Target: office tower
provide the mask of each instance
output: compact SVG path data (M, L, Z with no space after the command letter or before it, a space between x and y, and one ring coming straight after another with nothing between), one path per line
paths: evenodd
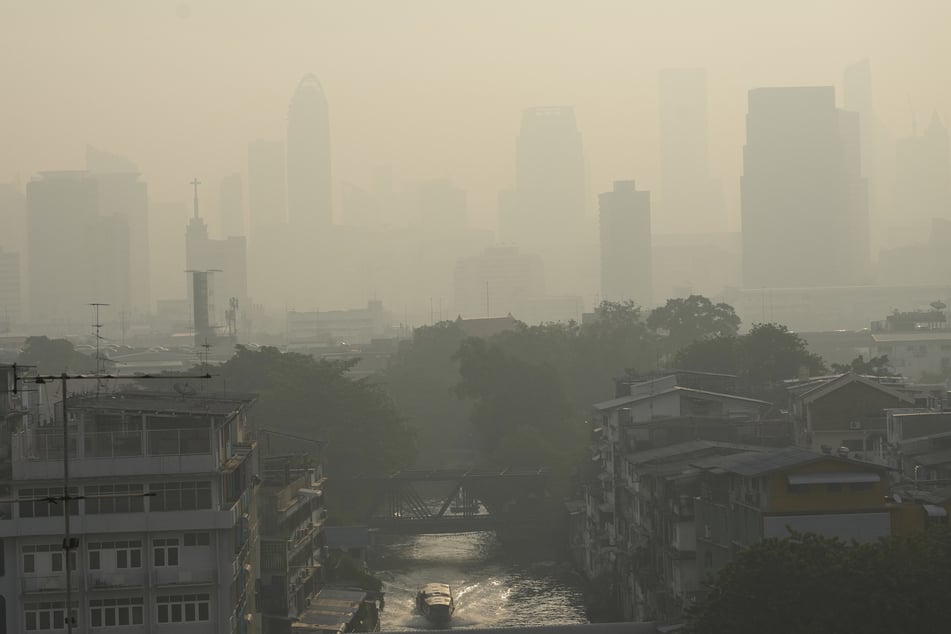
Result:
M465 190L456 186L448 179L439 179L426 182L418 186L416 198L418 217L423 233L436 236L454 233L464 230L467 224L467 199Z
M97 301L111 303L109 298L95 297L94 280L95 273L93 239L98 219L98 183L85 172L78 171L61 172L44 172L30 181L26 187L28 218L28 261L29 297L31 321L40 323L76 321L85 314L82 310L88 302Z
M537 107L523 111L520 131L517 139L516 176L517 199L513 231L515 239L521 245L534 245L540 242L555 243L574 242L577 237L575 232L586 213L585 170L581 134L578 130L573 107Z
M20 257L18 253L4 251L0 246L0 332L6 332L16 325L20 324L22 319L21 298L21 276Z
M465 319L511 315L517 317L525 311L526 300L543 296L545 292L543 263L538 256L520 253L518 248L513 246L489 247L480 255L459 259L456 265L454 276L454 312Z
M147 185L140 180L137 172L100 172L90 171L90 175L98 184L99 216L120 218L124 220L125 231L128 235L123 245L116 244L111 247L126 251L125 259L128 263L127 279L121 287L124 291L119 295L113 295L112 301L117 311L130 309L139 314L146 314L151 311L150 238L149 207ZM87 159L87 166L96 164Z
M183 631L222 634L245 630L239 624L256 611L255 570L258 549L257 514L258 447L249 434L247 415L255 400L247 396L221 396L205 391L196 396L187 384L178 392L121 391L69 397L70 495L78 497L69 503L71 535L76 541L65 563L63 506L43 498L63 495L63 424L61 403L50 403L56 419L43 427L30 417L21 416L23 425L14 430L2 463L11 466L4 497L20 501L3 505L0 526L4 538L5 574L0 575L0 595L6 599L5 632L65 631L67 573L69 577L76 633L106 631L123 634L146 631Z
M0 228L0 248L19 253L25 258L27 254L25 250L27 238L27 219L25 201L22 189L19 183L0 183Z
M781 87L750 90L746 123L747 137L744 149L744 171L741 181L744 283L747 288L837 286L861 284L866 280L868 261L868 215L866 186L860 172L858 120L836 108L834 87Z
M247 279L248 269L246 239L242 236L233 236L218 240L209 237L207 225L200 216L198 190L200 183L197 179L192 182L194 189L193 216L186 227L185 240L185 270L190 272L188 276L188 298L191 302L195 296L193 271L215 271L213 292L212 307L208 318L212 327L223 325L225 321L225 312L228 308L229 300L233 297L238 299L239 307L249 307Z
M948 132L938 115L934 113L927 128L922 133L898 140L896 156L896 209L905 224L912 225L922 232L927 232L933 218L951 219L951 156Z
M658 98L660 134L661 192L659 211L656 215L656 230L663 233L717 233L726 231L726 220L719 189L711 179L709 172L708 141L708 109L706 71L701 68L671 69L661 71L658 80Z
M638 191L634 181L615 181L613 191L599 194L601 261L601 291L603 300L618 302L631 300L641 306L650 306L652 302L652 264L651 209L650 192Z
M288 113L287 138L287 202L289 222L296 231L304 231L307 238L333 224L330 132L328 106L322 86L316 76L308 74L300 82L291 100Z
M90 237L89 247L92 258L93 275L89 285L89 302L106 302L111 305L116 315L132 306L132 294L133 286L131 262L130 235L130 228L127 216L120 214L109 215L97 218Z
M250 228L250 236L252 243L263 229L287 224L287 200L286 196L285 147L282 141L258 140L250 144L248 150L248 181Z
M221 237L240 236L246 236L244 218L243 185L240 173L232 173L224 178L221 182L219 190L219 204L221 228Z

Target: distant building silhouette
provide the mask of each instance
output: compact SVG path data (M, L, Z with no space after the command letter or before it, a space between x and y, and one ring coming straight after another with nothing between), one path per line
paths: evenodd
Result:
M199 214L199 204L197 186L200 182L192 181L195 187L193 217L189 221L185 234L186 246L185 271L215 271L212 299L210 302L213 306L209 318L212 326L225 324L224 315L231 297L237 297L240 306L251 307L248 300L246 239L242 236L232 236L219 240L209 238L207 226ZM188 297L191 301L195 297L194 276L188 272Z
M4 332L21 323L23 317L21 302L21 259L18 253L6 251L0 246L0 333Z
M660 130L661 185L659 211L655 216L655 231L666 233L709 233L726 231L726 216L718 185L711 180L709 172L708 141L708 109L706 71L701 68L661 70L658 79L658 99Z
M117 310L132 309L139 314L148 314L152 310L151 286L149 202L146 183L140 180L137 172L111 172L105 173L91 172L91 176L98 182L99 212L102 217L114 216L121 219L126 228L115 227L120 236L124 230L128 232L127 256L129 269L126 274L129 280L115 280L119 283L129 285L129 304L117 306ZM118 262L124 261L126 256L120 256Z
M948 130L935 112L923 133L897 140L896 157L896 212L904 223L915 226L918 230L927 231L933 218L951 219L951 153Z
M834 87L784 87L755 89L749 92L749 108L746 120L747 137L744 149L744 171L741 181L744 285L748 288L838 286L866 283L869 257L867 191L860 170L859 120L856 114L836 109Z
M240 236L246 236L244 217L244 206L243 183L240 173L233 173L222 179L219 190L219 205L221 228L221 237Z
M100 216L100 192L98 180L85 171L42 172L27 184L30 321L44 323L59 322L63 324L85 323L82 309L88 302L99 301L121 307L130 305L130 250L129 223L126 216L118 214Z
M619 302L631 300L641 306L650 306L652 302L652 253L650 192L638 191L634 181L615 181L613 191L599 194L601 262L601 292L603 300Z
M577 127L574 109L570 107L537 107L524 110L516 146L516 199L509 211L515 217L510 221L514 228L514 241L529 247L541 242L559 243L576 239L575 231L586 212L585 171L582 137Z
M528 299L545 295L543 263L538 256L520 253L518 248L513 246L497 246L488 248L480 255L460 259L456 265L454 279L454 309L457 315L465 319L504 316L510 314L516 316L524 311Z
M289 222L297 231L303 231L309 234L333 225L332 193L331 144L328 105L323 89L317 77L308 73L300 82L291 100L288 113L287 138L287 199Z
M258 237L262 229L287 223L286 166L285 145L282 141L258 140L250 144L248 150L248 185L249 197L250 237L252 242Z

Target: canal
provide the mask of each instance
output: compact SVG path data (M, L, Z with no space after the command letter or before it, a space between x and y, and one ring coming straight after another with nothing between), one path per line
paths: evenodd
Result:
M426 620L414 611L414 601L417 585L429 582L445 582L452 586L456 602L456 611L451 624L453 628L586 623L581 580L568 563L525 557L518 557L504 551L491 532L481 533L388 537L379 539L371 565L372 572L383 580L386 601L381 623L383 631L422 629L431 629Z

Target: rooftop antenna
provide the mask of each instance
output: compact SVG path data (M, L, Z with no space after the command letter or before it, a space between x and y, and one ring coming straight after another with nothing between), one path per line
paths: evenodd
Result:
M198 188L201 183L196 176L190 184L194 187L194 201L193 206L194 218L197 219L199 218L199 209L198 192Z
M110 306L106 303L98 303L94 302L87 304L94 308L95 316L95 323L91 325L93 326L96 345L96 396L99 397L101 386L101 376L105 374L103 359L101 355L101 332L102 324L100 320L100 307Z

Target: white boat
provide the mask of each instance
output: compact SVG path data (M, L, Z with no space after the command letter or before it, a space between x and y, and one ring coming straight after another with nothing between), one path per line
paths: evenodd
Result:
M416 598L416 608L427 620L436 625L447 625L452 616L454 611L454 600L450 586L442 583L430 583L418 587Z

